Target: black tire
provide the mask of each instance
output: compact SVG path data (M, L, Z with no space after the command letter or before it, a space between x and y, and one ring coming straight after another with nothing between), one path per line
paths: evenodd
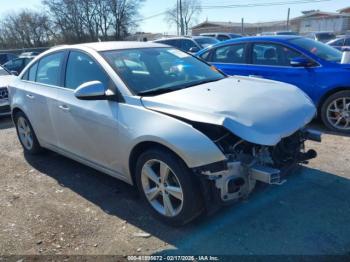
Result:
M322 105L321 110L321 117L322 121L327 128L334 131L343 133L350 134L350 127L349 125L349 129L344 130L346 129L337 128L328 120L327 113L328 107L336 100L341 98L346 97L350 99L350 90L346 90L348 91L341 91L334 94L328 97Z
M204 209L203 200L199 186L193 173L180 158L171 152L162 148L154 148L148 150L141 154L137 161L135 177L138 189L144 201L151 211L153 215L162 221L173 226L180 226L190 222L201 214ZM142 183L142 169L146 163L151 160L159 160L167 165L176 176L181 186L183 194L182 208L177 215L170 217L160 213L153 207L147 198ZM164 199L161 194L160 197Z
M38 141L35 133L30 122L26 116L23 112L17 112L14 117L14 121L16 128L18 138L26 154L27 153L33 155L35 155L41 153L43 150ZM19 128L19 121L22 117L26 122L31 133L32 139L32 146L30 147L29 148L27 144L26 146L21 138Z

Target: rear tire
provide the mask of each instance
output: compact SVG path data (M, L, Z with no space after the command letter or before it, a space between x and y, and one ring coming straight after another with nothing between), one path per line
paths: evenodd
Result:
M25 152L33 155L41 153L43 150L38 141L34 131L28 119L24 113L23 112L19 112L15 114L14 119L15 124L18 137L21 144Z
M321 108L321 118L323 122L327 128L334 131L343 133L350 134L350 90L348 91L341 91L334 94L327 98L323 104Z
M138 188L142 197L154 216L166 223L175 226L180 226L190 222L202 213L204 209L203 201L199 187L193 174L183 161L174 154L162 148L154 148L148 150L141 154L137 161L135 177Z

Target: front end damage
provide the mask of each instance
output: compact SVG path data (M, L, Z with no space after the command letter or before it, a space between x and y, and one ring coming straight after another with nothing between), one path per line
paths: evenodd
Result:
M246 198L253 190L258 182L274 185L280 185L287 181L283 178L289 173L300 163L306 163L311 159L317 156L316 152L312 150L305 151L305 140L321 141L321 133L312 130L304 129L298 131L292 135L282 139L276 146L268 146L255 144L241 139L225 129L219 126L198 124L196 128L200 130L212 139L225 155L227 160L223 162L213 164L193 169L201 181L202 190L209 210L218 204L228 204L239 199Z

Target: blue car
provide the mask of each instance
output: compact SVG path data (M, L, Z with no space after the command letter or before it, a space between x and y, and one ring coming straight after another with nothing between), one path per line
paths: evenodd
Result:
M346 133L350 133L350 64L341 64L342 56L342 52L334 48L311 39L297 36L263 36L259 37L246 37L225 41L198 52L197 56L213 65L228 75L239 75L270 79L284 82L292 84L303 90L313 101L317 107L319 115L326 126L330 129Z

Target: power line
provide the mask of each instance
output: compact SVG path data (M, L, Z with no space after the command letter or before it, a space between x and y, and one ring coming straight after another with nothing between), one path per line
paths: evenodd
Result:
M300 4L313 3L317 3L330 1L332 0L294 0L292 1L285 1L275 2L255 3L242 4L226 5L207 5L201 6L203 10L204 9L212 9L231 8L246 8L255 7L272 6L291 5Z
M291 0L289 1L270 2L258 3L237 4L221 5L205 5L197 6L198 8L200 7L205 10L215 9L230 8L230 9L235 8L248 8L259 7L274 6L291 5L302 4L313 3L328 2L332 0ZM167 10L164 11L156 14L143 18L136 20L133 21L135 22L140 22L158 17L164 15L169 11Z

